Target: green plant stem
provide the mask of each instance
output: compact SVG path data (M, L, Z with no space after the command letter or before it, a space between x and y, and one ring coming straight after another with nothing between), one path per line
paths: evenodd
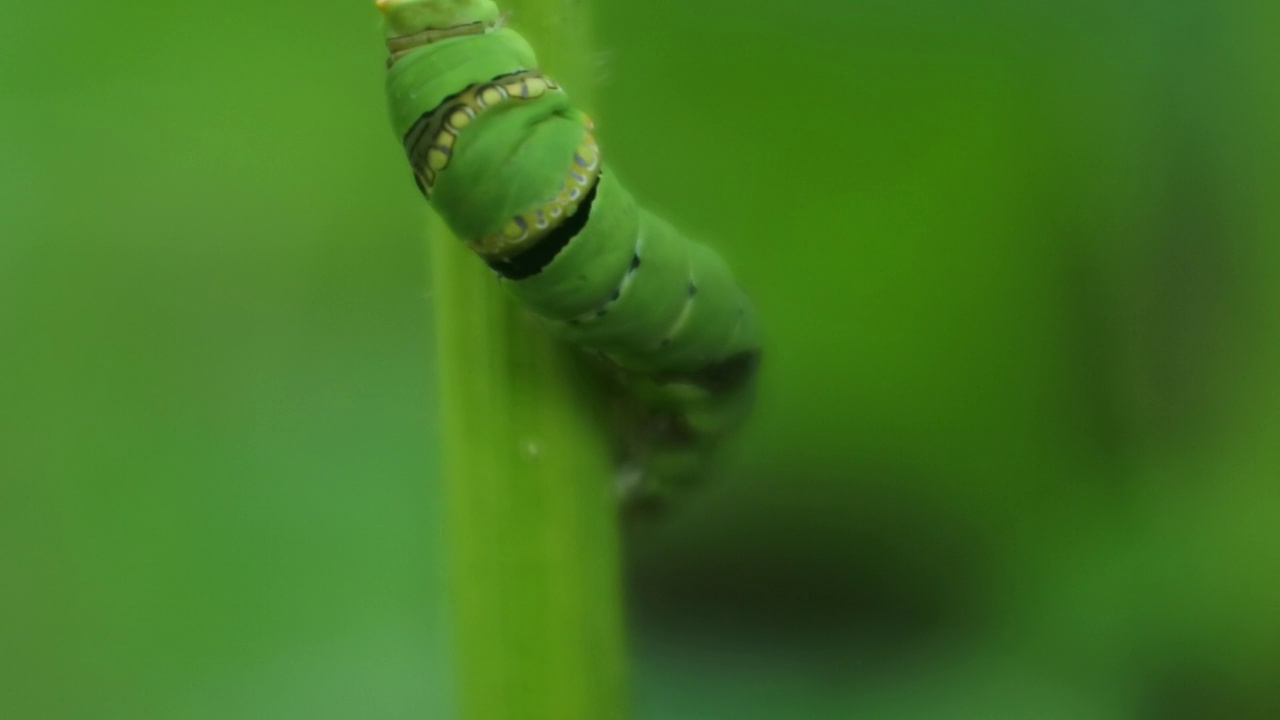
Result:
M492 273L436 220L431 229L438 334L452 608L459 715L466 720L608 720L625 717L624 662L617 521L606 442L591 389L569 349L555 342L504 294ZM545 67L579 99L589 94L590 56L584 3L571 0L527 0L509 3L513 23L539 50Z

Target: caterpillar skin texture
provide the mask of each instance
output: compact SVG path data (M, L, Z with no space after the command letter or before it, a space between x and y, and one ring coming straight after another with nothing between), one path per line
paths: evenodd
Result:
M696 477L709 449L748 413L760 354L756 314L721 258L638 205L603 163L590 119L573 107L563 88L540 72L533 49L519 34L504 26L494 3L465 0L380 0L389 35L387 90L393 127L404 148L419 188L453 232L497 272L502 285L555 334L607 359L617 369L624 388L643 410L639 444L645 447L640 483L626 489L631 498L658 497Z

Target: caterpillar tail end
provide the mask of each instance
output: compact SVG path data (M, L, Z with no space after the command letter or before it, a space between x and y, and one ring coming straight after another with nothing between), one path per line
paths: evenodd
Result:
M663 441L655 441L624 460L614 475L614 488L624 523L629 526L635 526L662 519L695 488L703 484L719 453L719 443L711 438L682 447Z
M670 508L671 500L667 493L660 491L642 465L634 464L626 464L618 469L614 477L614 486L621 518L626 527L635 527L658 521L665 516Z

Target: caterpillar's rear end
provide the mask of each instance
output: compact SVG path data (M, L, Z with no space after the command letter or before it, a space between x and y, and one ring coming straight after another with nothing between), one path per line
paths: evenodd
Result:
M496 271L504 287L558 335L608 360L635 409L628 439L628 462L638 463L639 472L623 473L622 489L632 509L659 505L673 490L696 479L715 445L748 414L760 352L755 314L724 262L711 250L686 238L669 224L640 207L603 164L590 119L572 106L563 88L538 70L535 54L522 36L505 27L493 2L461 0L379 0L388 25L388 95L394 128L403 144L419 188L455 234Z

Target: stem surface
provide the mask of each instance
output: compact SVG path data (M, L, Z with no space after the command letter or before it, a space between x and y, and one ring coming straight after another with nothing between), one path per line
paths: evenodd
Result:
M452 609L459 715L466 720L609 720L626 715L617 515L603 422L592 388L571 350L554 341L504 293L490 271L433 217L431 222L433 295L436 299ZM589 107L593 70L586 3L579 0L515 0L504 5L513 12L510 23L538 49L542 67L566 87L580 107Z

